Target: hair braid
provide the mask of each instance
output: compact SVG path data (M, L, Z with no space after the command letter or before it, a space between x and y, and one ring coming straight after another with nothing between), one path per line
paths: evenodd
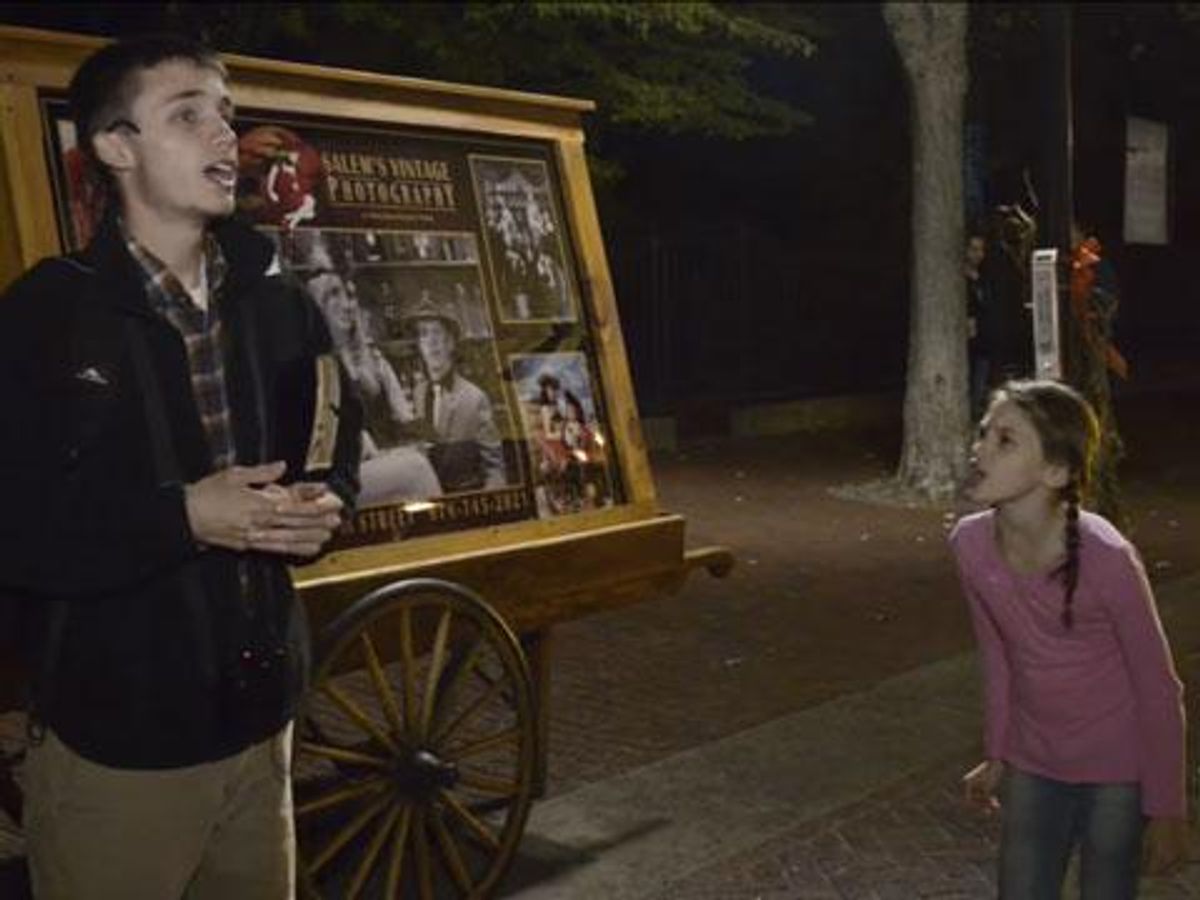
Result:
M1070 629L1073 625L1073 611L1072 606L1079 576L1079 548L1080 544L1079 521L1079 513L1080 493L1078 480L1074 477L1063 492L1066 503L1065 538L1066 559L1062 570L1064 586L1064 606L1061 618L1065 628Z
M1063 579L1064 601L1061 620L1066 630L1073 626L1073 605L1080 572L1080 503L1088 487L1100 435L1098 420L1091 406L1079 392L1064 383L1049 380L1008 381L995 391L992 404L1011 403L1027 416L1038 436L1045 462L1066 468L1069 481L1058 493L1058 500L1066 504L1065 537L1066 558L1055 574Z

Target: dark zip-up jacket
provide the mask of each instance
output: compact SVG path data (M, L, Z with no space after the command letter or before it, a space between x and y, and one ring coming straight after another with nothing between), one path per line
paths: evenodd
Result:
M0 590L30 614L33 713L79 754L102 764L124 768L170 768L219 759L271 735L292 717L304 687L309 650L304 615L280 557L199 547L190 532L182 487L212 473L212 460L196 406L185 347L179 332L149 306L139 267L129 254L115 221L109 220L85 252L40 262L0 297L0 492L6 512L0 516ZM220 298L226 383L239 465L286 459L291 477L301 477L314 401L314 359L329 350L329 335L316 307L292 280L267 273L273 257L271 241L230 219L213 228L229 266ZM356 494L361 410L344 372L336 462L325 478L350 506ZM133 343L145 348L139 370ZM139 372L154 373L150 392Z

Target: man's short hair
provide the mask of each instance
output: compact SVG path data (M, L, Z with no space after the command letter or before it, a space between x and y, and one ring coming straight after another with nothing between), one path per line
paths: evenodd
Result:
M181 60L189 61L200 67L211 68L227 78L227 71L214 50L191 38L175 35L149 35L119 41L107 45L94 53L83 62L73 76L68 89L69 100L76 128L77 143L93 174L97 176L101 187L110 191L114 184L107 169L96 157L92 139L96 134L112 127L116 121L127 115L138 87L137 73L168 61Z

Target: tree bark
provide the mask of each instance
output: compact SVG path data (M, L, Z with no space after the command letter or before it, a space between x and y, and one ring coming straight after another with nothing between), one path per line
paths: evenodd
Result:
M911 306L902 452L897 478L903 486L933 500L951 497L965 470L967 438L970 429L967 378L967 328L965 282L963 271L964 231L963 188L963 110L967 83L966 62L967 7L965 3L885 3L882 11L903 64L909 89L911 133L913 137Z

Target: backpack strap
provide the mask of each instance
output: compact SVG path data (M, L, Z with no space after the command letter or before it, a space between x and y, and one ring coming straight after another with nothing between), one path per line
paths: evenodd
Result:
M61 655L63 639L71 607L67 600L45 600L47 608L40 654L32 667L33 677L28 687L26 731L30 744L37 745L44 739L45 725L42 715L52 701L55 677ZM98 360L114 364L119 360L120 350L115 329L105 327L99 316L93 315L94 306L86 296L80 300L70 326L68 360L73 363L78 360ZM62 274L83 278L83 292L91 291L95 272L78 253L55 258L53 262L71 271Z
M91 297L83 296L79 304L79 311L71 325L72 348L78 358L99 359L114 363L119 362L123 343L132 363L150 437L156 477L160 484L182 482L181 469L172 442L159 381L153 366L143 327L134 317L126 317L119 331L108 317L95 315L98 305ZM64 636L71 609L71 601L49 600L42 652L29 693L27 733L31 743L40 743L44 738L45 726L42 715L52 701ZM193 621L197 641L198 661L207 676L215 678L216 668L209 611L195 578L181 577L180 582L188 612ZM95 271L73 255L58 258L86 277L86 291L93 288Z
M124 323L126 342L136 374L151 439L156 475L160 484L182 483L182 476L180 466L172 443L159 381L151 361L144 330L136 320L129 316ZM196 635L198 662L210 680L215 679L216 667L210 612L196 579L185 574L178 579Z

